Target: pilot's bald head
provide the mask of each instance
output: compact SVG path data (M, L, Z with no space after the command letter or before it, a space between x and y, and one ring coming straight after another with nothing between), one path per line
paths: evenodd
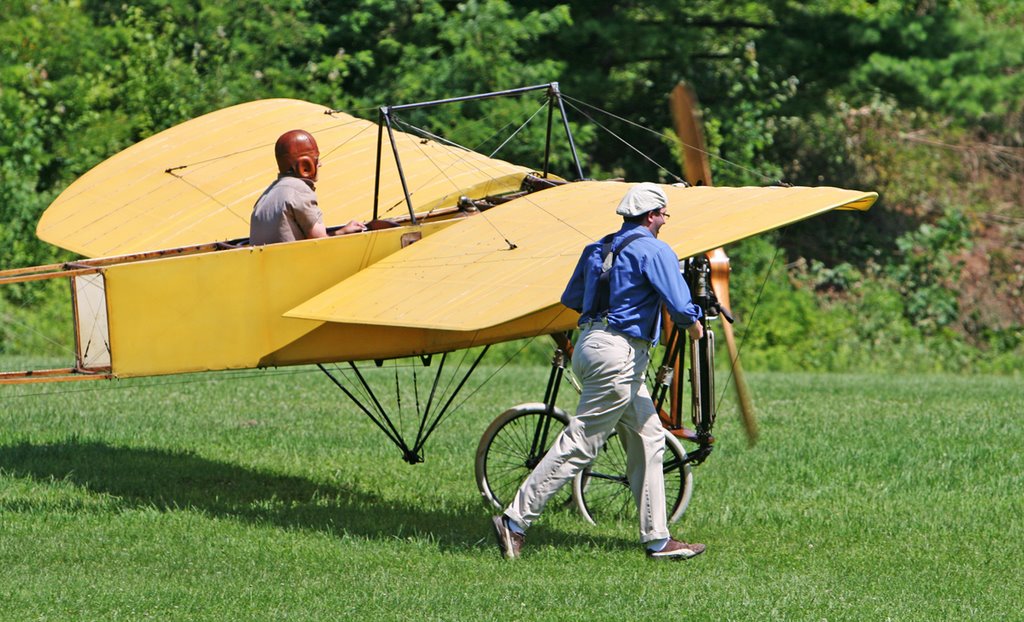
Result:
M317 179L319 160L319 150L315 140L311 134L303 130L291 130L281 135L275 145L275 153L280 173L292 175L313 181Z

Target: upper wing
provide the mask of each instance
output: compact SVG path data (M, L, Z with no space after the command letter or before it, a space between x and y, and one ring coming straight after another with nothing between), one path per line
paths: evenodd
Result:
M630 185L616 182L580 182L549 189L509 202L412 245L367 268L288 312L286 316L334 322L466 331L482 330L516 320L559 304L560 295L585 244L619 228L621 220L613 210ZM683 188L665 186L672 218L659 235L681 257L688 257L834 209L868 209L878 197L876 193L830 188L789 187L701 187ZM537 325L537 334L549 327ZM538 318L552 318L550 314L538 314Z
M272 99L246 103L207 114L156 134L102 162L70 185L43 214L36 233L43 240L89 257L131 253L248 237L251 206L278 174L272 148L280 133L301 127L314 135L322 152L317 193L328 226L355 219L366 220L372 217L377 156L378 125L307 102L288 99ZM455 204L460 195L475 197L516 190L529 169L399 132L395 140L416 212ZM380 218L407 214L404 192L386 136L380 178Z

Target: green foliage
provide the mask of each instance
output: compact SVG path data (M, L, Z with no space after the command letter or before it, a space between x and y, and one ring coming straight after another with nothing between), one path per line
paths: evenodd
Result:
M905 105L943 112L961 120L998 128L1007 113L1020 112L1024 98L1024 48L1020 44L1020 24L992 24L978 14L963 14L941 5L935 11L924 15L905 13L887 20L883 25L888 32L885 38L894 42L893 47L875 52L853 74L850 87L854 89L876 89L892 95Z
M797 290L786 278L783 259L779 255L779 250L767 235L746 240L728 249L732 271L730 297L734 305L733 310L740 321L737 333L743 344L741 353L745 365L752 369L799 369L802 361L791 353L792 346L812 341L819 320L816 316L817 309L810 292Z
M0 69L0 246L5 250L0 256L0 269L43 263L52 258L54 251L39 243L34 237L34 224L52 196L37 191L54 159L49 147L62 128L62 119L53 106L54 87L50 81L46 64L35 59L29 50L36 44L31 38L41 35L42 25L37 17L28 15L19 19L11 19L0 32L0 38L6 51Z
M1024 358L1024 329L1018 326L1006 329L987 329L984 334L986 348L985 355L979 362L979 370L984 373L1021 374L1021 362Z
M69 290L66 282L55 280L37 284L30 289L20 286L5 285L5 296L0 296L0 354L16 354L49 357L61 357L58 366L67 367L74 363L73 335Z
M897 284L901 295L905 298L906 312L910 320L927 334L933 334L938 330L954 323L959 316L956 288L960 267L952 257L970 244L970 230L968 220L961 214L950 211L936 225L924 224L915 232L909 233L896 241L903 260L889 268L890 275Z
M1024 333L1018 328L985 330L982 349L968 344L956 330L962 321L958 299L959 255L969 243L969 227L965 216L952 212L937 225L926 225L899 240L905 261L885 266L870 263L862 270L848 263L831 266L815 261L785 265L782 250L767 236L750 239L728 248L732 267L731 297L744 367L750 369L785 371L805 369L837 371L868 369L878 372L959 372L967 369L1019 374L1024 372Z
M721 144L722 167L718 165L714 185L764 185L780 180L781 168L763 157L774 142L779 129L776 119L777 113L786 101L797 93L796 79L775 80L758 60L755 44L745 46L744 55L721 67L717 74L718 81L726 92L726 100L706 122L711 145Z
M359 23L360 31L380 32L367 72L352 78L353 90L366 95L352 102L357 108L383 104L436 100L455 95L488 92L555 81L564 70L563 64L553 60L532 58L529 54L533 43L545 35L569 24L568 11L557 6L545 11L519 11L504 0L470 0L451 9L439 2L400 4L378 12L374 21L364 20ZM542 106L543 92L517 100L509 99L451 105L402 115L404 121L485 153L491 154L514 129L531 117ZM504 147L497 157L541 168L546 128L546 113L516 136L515 140ZM570 156L565 141L556 141L552 161L554 171L570 175ZM339 23L329 36L330 40L344 41L350 34L343 31L353 26L351 19ZM585 143L590 132L580 131L577 138Z

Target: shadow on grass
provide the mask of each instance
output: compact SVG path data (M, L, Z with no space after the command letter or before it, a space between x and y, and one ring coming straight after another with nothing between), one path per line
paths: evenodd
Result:
M353 486L333 486L298 477L250 469L227 463L210 460L188 452L114 446L71 439L62 443L0 445L0 470L16 477L31 478L41 482L64 481L93 493L112 496L120 506L155 508L163 511L193 509L214 516L301 530L311 530L338 536L347 535L384 540L413 535L431 537L444 549L491 548L493 540L489 518L484 512L468 507L442 512L387 500ZM545 528L536 540L539 544L584 545L615 549L637 547L634 542L616 538L584 537Z

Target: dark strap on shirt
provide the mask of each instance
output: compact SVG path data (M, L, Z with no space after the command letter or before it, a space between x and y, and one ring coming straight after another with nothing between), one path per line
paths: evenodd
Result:
M594 311L594 317L605 317L610 309L610 273L615 260L622 251L632 242L645 236L644 231L635 231L624 237L618 247L613 249L613 241L615 234L610 234L602 238L602 269L598 279L597 290L597 305ZM611 261L607 260L611 254Z

